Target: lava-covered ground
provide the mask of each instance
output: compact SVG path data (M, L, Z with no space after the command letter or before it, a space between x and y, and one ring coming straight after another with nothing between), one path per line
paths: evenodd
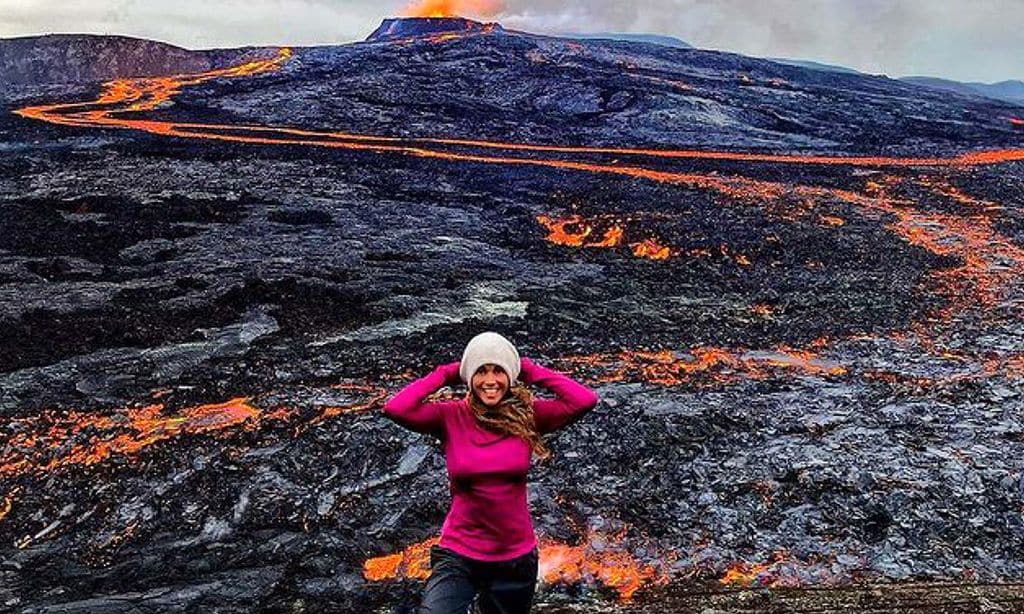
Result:
M597 410L550 441L555 457L531 473L530 500L542 548L538 611L660 611L701 607L793 611L786 588L837 588L812 606L822 610L988 607L1020 612L1024 562L1024 333L1021 317L1024 261L1024 109L922 89L885 78L820 72L722 53L619 42L547 38L486 27L332 47L239 52L236 66L189 77L5 88L0 103L0 604L11 611L376 611L417 601L425 554L449 506L444 461L436 441L402 430L379 414L384 398L441 362L454 361L470 336L487 328L507 334L526 354L592 385L603 399ZM914 593L923 580L948 588Z

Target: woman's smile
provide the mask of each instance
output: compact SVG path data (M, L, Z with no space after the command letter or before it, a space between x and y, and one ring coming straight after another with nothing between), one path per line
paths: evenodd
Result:
M501 367L493 364L486 364L481 366L473 376L472 381L472 387L478 398L487 406L497 405L504 397L509 387L509 377Z
M500 399L502 391L500 387L496 386L486 386L481 388L481 396L485 401L491 399Z

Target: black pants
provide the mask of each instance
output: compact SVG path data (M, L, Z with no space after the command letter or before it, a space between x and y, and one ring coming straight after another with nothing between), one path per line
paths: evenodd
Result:
M483 614L528 614L531 607L538 574L538 551L536 547L529 553L508 561L488 562L471 559L438 545L433 545L430 550L431 573L427 582L418 614L466 614L476 594L478 613Z

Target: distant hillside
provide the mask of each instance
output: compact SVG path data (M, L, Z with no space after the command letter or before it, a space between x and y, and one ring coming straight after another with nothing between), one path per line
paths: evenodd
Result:
M976 82L963 82L931 77L912 76L899 79L905 82L937 90L950 91L965 95L972 95L981 96L1018 104L1024 104L1024 82L1017 80L1011 80L988 84Z
M1024 82L1017 80L1010 80L989 84L978 82L962 82L934 77L916 76L900 77L899 80L904 82L938 91L945 91L968 96L979 96L1019 104L1024 104ZM796 60L784 58L766 58L773 62L821 71L849 74L866 74L859 71L838 65L834 65L805 60Z
M228 63L239 57L241 51L193 51L164 43L130 37L82 34L55 34L49 35L0 39L0 84L13 85L92 82L120 77L165 75L186 72L199 72Z
M598 33L566 33L558 34L559 37L581 39L596 39L615 40L653 44L676 48L690 49L694 47L686 42L674 37L661 35L636 33L620 33L600 32Z
M783 58L765 58L771 61L778 63L821 71L842 73L847 74L856 74L861 75L865 73L843 66L823 63L807 60L802 60Z

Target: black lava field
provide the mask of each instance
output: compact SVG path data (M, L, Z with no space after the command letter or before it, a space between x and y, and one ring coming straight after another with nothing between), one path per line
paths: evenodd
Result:
M369 41L338 46L193 52L137 73L127 61L110 80L11 81L0 93L0 611L33 613L210 611L369 612L416 602L425 576L425 549L438 535L450 498L439 442L401 429L381 415L382 402L405 384L458 357L469 338L486 329L507 335L525 355L591 385L602 399L595 410L548 442L555 454L532 469L528 494L541 547L540 611L625 611L694 594L937 583L952 587L1014 586L1020 609L1024 578L1024 107L930 90L880 76L818 71L720 52L624 42L543 37L470 21L386 23Z

